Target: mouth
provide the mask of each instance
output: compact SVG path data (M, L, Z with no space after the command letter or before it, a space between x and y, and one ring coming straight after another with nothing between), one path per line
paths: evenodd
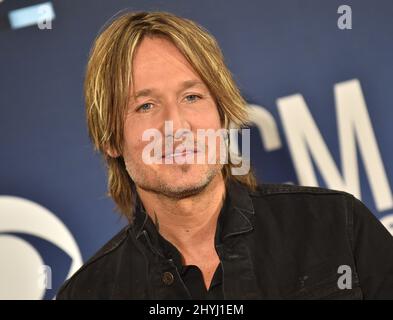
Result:
M173 158L179 158L183 157L185 158L192 155L196 154L200 151L197 149L194 149L190 150L185 150L181 152L173 152L175 153L170 152L162 156L163 159L168 158L168 159Z

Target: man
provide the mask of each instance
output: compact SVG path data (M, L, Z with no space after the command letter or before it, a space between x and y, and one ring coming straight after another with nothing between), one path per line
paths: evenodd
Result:
M216 41L203 28L188 20L163 12L139 12L126 14L111 22L97 38L90 56L85 83L87 117L90 136L95 146L104 155L108 168L109 192L120 212L128 218L130 224L111 240L70 279L60 289L56 299L299 299L338 298L342 299L393 298L393 239L387 231L359 200L344 192L319 188L282 185L256 184L252 171L236 175L237 164L221 161L222 143L217 143L224 135L215 135L211 140L189 140L188 134L195 136L199 130L217 131L229 128L230 123L239 129L247 123L247 107L226 67ZM155 133L153 153L147 133ZM178 149L184 140L188 140L188 148ZM204 161L195 162L196 156Z

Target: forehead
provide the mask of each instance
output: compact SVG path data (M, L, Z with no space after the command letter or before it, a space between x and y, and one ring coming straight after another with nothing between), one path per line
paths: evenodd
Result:
M197 73L178 48L169 40L163 37L153 36L155 37L144 37L135 52L132 65L132 74L133 92L149 87L160 87L172 85L184 80L195 79L201 80Z

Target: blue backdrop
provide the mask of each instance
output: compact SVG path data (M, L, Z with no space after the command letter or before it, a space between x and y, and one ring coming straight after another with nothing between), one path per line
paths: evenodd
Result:
M41 30L36 25L12 31L6 21L9 11L42 1L6 1L0 3L0 153L0 254L2 262L0 269L0 298L53 298L59 285L126 223L113 211L114 203L106 197L106 172L100 156L94 153L87 136L83 100L82 84L89 50L99 29L112 15L125 8L132 10L165 10L196 21L208 29L217 39L225 55L227 64L246 99L252 106L251 158L260 182L292 182L346 190L360 198L389 229L393 229L393 204L391 186L393 175L392 127L393 113L393 92L392 88L393 64L393 2L388 0L370 1L316 0L310 1L278 0L264 1L202 0L194 1L56 0L52 2L56 17L51 28ZM351 29L339 29L338 21L343 14L337 12L340 5L348 5L346 27L352 22ZM42 280L44 287L36 288Z

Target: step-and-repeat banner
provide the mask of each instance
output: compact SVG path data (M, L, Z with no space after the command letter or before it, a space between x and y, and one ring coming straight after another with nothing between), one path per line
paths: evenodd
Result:
M364 202L393 234L393 198L392 194L393 172L392 126L393 120L393 1L278 0L228 1L222 0L174 1L118 0L106 1L88 0L24 1L2 0L0 6L0 195L0 299L53 299L58 288L88 258L126 223L113 210L115 205L106 195L106 171L101 157L93 152L86 130L82 87L88 52L99 29L110 17L122 9L137 10L165 10L193 20L204 26L217 38L236 81L250 106L250 114L253 124L251 131L251 159L260 182L289 183L324 187L348 191Z

